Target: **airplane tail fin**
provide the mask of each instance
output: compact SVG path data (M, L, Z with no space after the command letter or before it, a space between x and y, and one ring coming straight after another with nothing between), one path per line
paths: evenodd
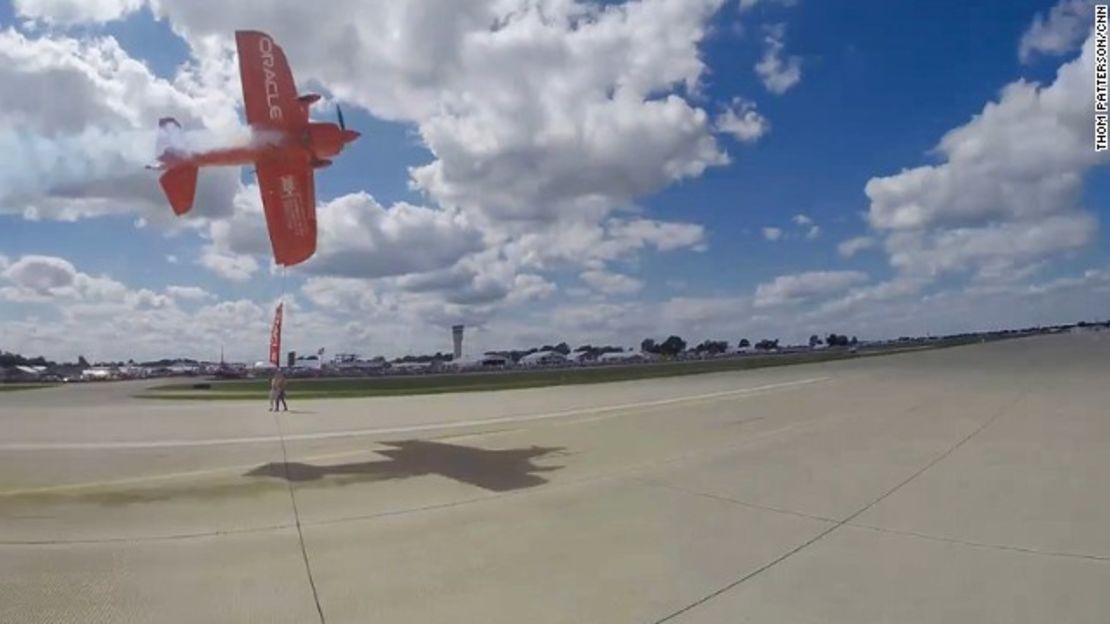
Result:
M168 200L175 214L179 216L186 214L192 208L195 196L198 174L198 168L194 165L183 164L171 167L162 174L159 181Z
M163 190L175 214L179 216L185 214L191 210L194 201L198 176L198 167L187 162L188 152L185 145L184 136L180 125L173 117L164 117L159 120L159 126L156 143L157 163L146 168L164 171L159 180Z

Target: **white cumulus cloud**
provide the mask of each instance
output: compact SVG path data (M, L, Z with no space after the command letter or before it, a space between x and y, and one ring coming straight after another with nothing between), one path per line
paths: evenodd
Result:
M606 294L630 294L639 291L643 286L643 282L628 275L600 270L594 270L581 273L581 279L596 290Z
M153 172L142 169L153 158L157 118L171 114L196 131L225 131L238 125L231 99L187 80L194 67L182 68L179 83L154 76L144 64L128 55L113 37L76 38L50 33L32 38L11 28L0 32L0 79L5 86L0 97L0 150L22 156L9 162L0 172L0 213L21 214L39 219L74 220L85 217L138 212L144 223L170 224L174 222ZM220 217L230 213L230 201L238 185L237 176L228 171L211 171L202 176L198 189L196 216Z
M1019 46L1019 56L1022 62L1029 63L1036 54L1057 55L1068 53L1078 49L1087 35L1093 21L1095 0L1063 0L1049 10L1047 16L1038 12L1027 31L1023 34Z
M88 94L40 102L38 109L65 105L75 134L121 128L132 134L126 141L108 140L109 149L132 149L118 160L133 164L149 160L148 134L159 115L173 115L186 124L226 132L236 127L240 92L231 33L244 24L270 33L284 47L299 85L322 84L337 101L363 108L378 118L410 125L431 157L409 171L411 187L425 195L426 205L380 205L366 194L353 193L322 203L319 213L320 239L317 255L297 270L315 275L373 279L411 278L402 289L441 279L453 285L422 290L419 305L427 313L435 295L445 310L470 305L482 314L499 301L528 301L553 288L541 273L566 264L579 272L643 252L707 248L702 225L618 216L645 196L731 161L716 137L720 131L754 138L765 120L743 106L722 117L723 131L702 107L699 95L706 69L701 47L724 0L644 0L604 4L567 0L537 3L526 0L415 0L403 3L338 0L326 11L295 1L162 0L85 3L62 0L23 0L16 11L45 23L72 25L122 18L145 5L188 43L192 59L169 80L155 77L111 40L49 34L21 46L58 47L57 61ZM269 261L270 251L256 189L233 179L202 175L197 226L208 241L199 258L203 265L229 279L244 281ZM87 176L68 189L35 188L11 204L31 218L94 216L113 210L141 212L145 222L175 223L150 172L138 172L124 184L113 177Z
M304 270L312 273L353 277L382 277L424 272L450 267L467 254L484 249L481 233L469 224L465 216L457 212L399 203L387 209L365 192L340 197L321 207L318 217L320 233L319 251L304 266Z
M1004 87L998 100L989 104L969 122L945 134L936 150L945 159L942 164L916 167L888 177L871 178L864 189L871 201L868 217L873 228L888 233L885 245L893 264L902 272L933 275L971 269L980 277L1004 277L1008 271L1082 247L1093 240L1099 223L1080 204L1083 179L1090 170L1110 163L1110 155L1092 150L1090 128L1094 105L1089 93L1094 64L1093 45L1087 45L1082 56L1061 66L1054 82L1046 87L1021 80Z
M760 5L777 4L789 7L796 5L799 0L739 0L739 11L742 13L749 11Z
M753 102L736 97L729 108L717 118L716 125L718 131L728 134L743 143L755 143L770 131L771 124L756 108Z
M123 300L129 295L128 290L123 284L106 276L95 276L78 271L70 261L56 256L34 255L25 255L11 262L0 274L0 300L15 302L45 302L62 303Z
M1093 240L1097 229L1097 223L1092 215L1084 213L1069 213L1032 221L1007 222L980 227L941 229L926 233L921 231L898 232L888 237L886 245L892 265L904 273L935 277L947 273L973 269L980 278L1006 279L1008 274L1025 266L1060 252L1082 248Z
M195 52L211 42L228 42L235 27L246 22L273 35L285 48L299 80L324 83L341 100L361 105L379 117L414 124L434 161L412 169L412 182L442 207L463 207L497 221L552 220L568 214L602 214L678 180L700 175L706 168L729 162L716 142L708 115L686 96L698 90L705 68L699 48L708 30L710 20L725 0L646 0L603 5L571 1L537 3L524 0L473 0L446 3L436 0L416 0L404 3L337 1L325 13L299 2L192 0L162 0L150 6L190 42Z
M13 0L13 7L17 15L32 19L40 19L52 24L72 24L86 22L105 22L118 19L138 10L145 4L145 0Z
M851 257L864 250L874 247L878 243L873 237L865 236L851 238L841 242L838 246L838 253L844 257Z
M764 40L764 53L755 66L755 70L767 90L777 95L781 95L798 84L802 80L801 58L797 56L783 57L785 33L785 27L780 24L769 28Z
M195 286L189 286L171 285L166 287L166 293L170 296L176 299L188 301L198 301L213 298L214 296L203 288Z
M213 245L205 245L201 255L197 262L218 275L226 279L237 282L243 282L251 278L260 268L258 263L253 256L223 252Z
M816 271L797 274L779 276L770 282L761 284L757 287L753 304L756 308L803 302L811 299L825 297L845 291L849 288L870 280L866 274L856 271Z

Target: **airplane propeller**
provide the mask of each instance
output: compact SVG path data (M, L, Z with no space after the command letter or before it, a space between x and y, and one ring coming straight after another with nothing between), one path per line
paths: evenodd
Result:
M344 119L341 108L337 103L336 107L339 126L344 130L346 130Z

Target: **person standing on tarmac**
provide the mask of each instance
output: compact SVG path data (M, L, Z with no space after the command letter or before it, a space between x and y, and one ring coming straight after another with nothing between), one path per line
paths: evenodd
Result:
M269 400L268 411L274 411L277 403L277 372L271 376L271 382L269 392Z
M267 411L278 411L279 402L284 407L284 411L289 411L285 399L286 383L286 379L280 367L271 379L270 397L270 409Z

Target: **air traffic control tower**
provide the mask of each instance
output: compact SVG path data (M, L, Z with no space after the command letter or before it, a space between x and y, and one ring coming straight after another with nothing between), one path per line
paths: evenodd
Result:
M454 347L453 354L453 360L457 362L461 360L462 354L462 346L464 325L455 325L452 327L453 343Z

